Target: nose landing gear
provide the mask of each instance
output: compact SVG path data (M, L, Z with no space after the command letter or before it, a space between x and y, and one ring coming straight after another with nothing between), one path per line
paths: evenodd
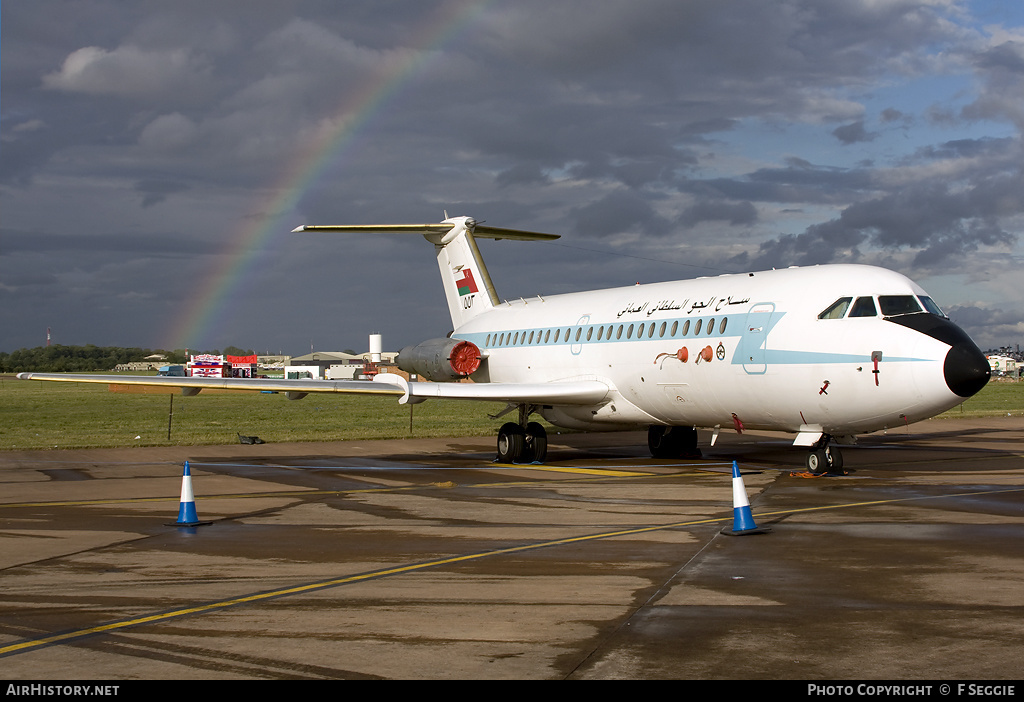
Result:
M842 453L838 447L830 446L831 436L825 434L810 450L805 459L805 466L810 473L818 474L831 473L841 473L843 468L843 458Z

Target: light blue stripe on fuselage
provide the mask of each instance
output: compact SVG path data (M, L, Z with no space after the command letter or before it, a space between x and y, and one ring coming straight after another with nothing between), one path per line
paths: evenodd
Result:
M751 339L743 334L743 324L747 314L664 319L639 322L614 322L581 325L577 324L500 330L487 332L455 333L452 337L473 342L482 350L553 347L602 344L617 344L673 340L680 341L716 341L726 339L740 339L729 360L733 364L743 364L750 353L746 346ZM853 354L777 349L762 350L764 365L789 365L855 363L871 363L870 354ZM763 341L786 313L777 310L771 317L769 328L758 340ZM922 362L934 359L902 357L886 357L885 362ZM707 334L708 323L712 324L713 334ZM724 332L720 332L723 319L726 325ZM597 339L598 329L602 329L601 338ZM695 334L698 324L701 331ZM677 331L672 334L673 324Z

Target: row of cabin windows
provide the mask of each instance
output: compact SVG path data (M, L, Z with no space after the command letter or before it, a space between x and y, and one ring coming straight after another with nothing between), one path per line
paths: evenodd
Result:
M654 338L656 333L659 338L682 336L687 336L691 329L691 320L676 321L666 322L651 322L650 324L606 325L572 327L562 328L488 334L486 342L487 346L506 346L557 343L571 343L589 341L616 340L627 339L635 339ZM701 334L704 319L698 319L692 324L693 336ZM710 318L704 328L707 336L715 333L715 318ZM718 335L723 335L727 327L727 317L722 317L718 325Z
M835 319L861 317L874 317L878 314L877 310L880 308L882 316L886 317L923 312L921 304L928 313L943 317L947 317L931 298L926 296L916 297L912 295L883 295L878 297L878 305L876 309L875 298L868 296L857 297L855 302L852 297L841 297L818 315L818 319Z

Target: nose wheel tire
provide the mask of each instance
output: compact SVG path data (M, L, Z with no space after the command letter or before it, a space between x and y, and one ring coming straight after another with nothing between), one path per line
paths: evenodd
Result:
M816 474L840 472L843 466L843 458L840 449L826 446L827 447L814 449L807 454L805 461L805 465L808 471Z

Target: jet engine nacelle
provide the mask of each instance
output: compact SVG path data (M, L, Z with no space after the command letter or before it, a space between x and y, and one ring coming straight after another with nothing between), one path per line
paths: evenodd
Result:
M414 373L428 380L437 382L462 380L480 368L481 358L479 347L468 341L448 338L428 340L417 345L403 348L399 353L396 361L399 368L409 373Z

